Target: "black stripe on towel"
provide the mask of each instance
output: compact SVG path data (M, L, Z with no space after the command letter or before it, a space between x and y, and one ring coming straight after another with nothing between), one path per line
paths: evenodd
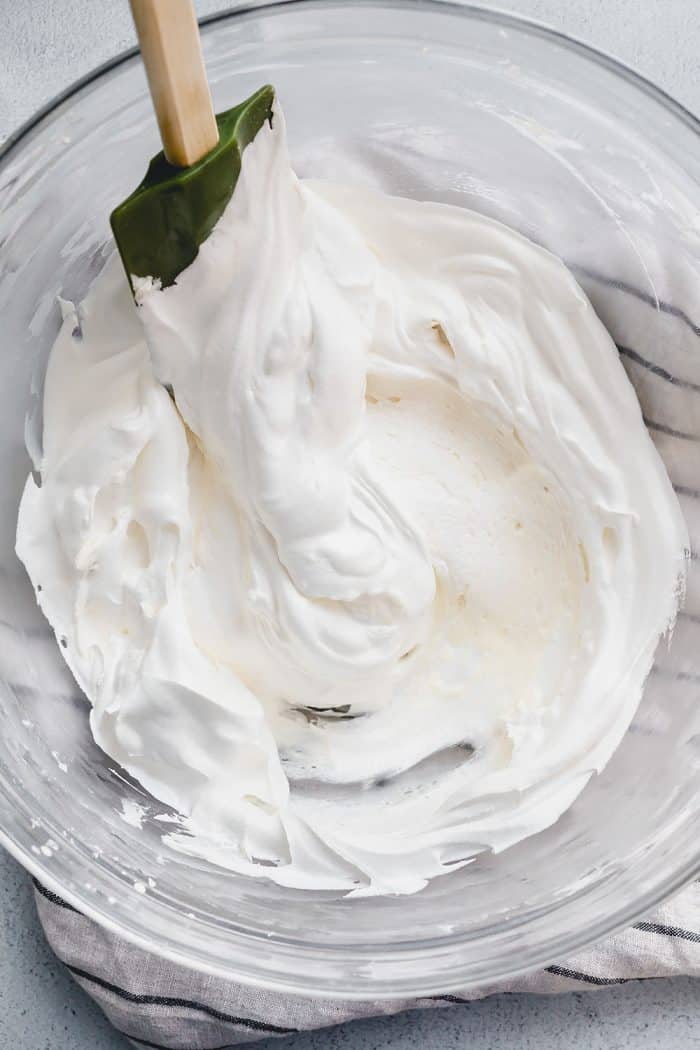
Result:
M676 681L700 682L700 674L692 672L680 671L676 671L670 668L654 665L650 672L650 676Z
M673 487L676 494L688 497L694 499L700 499L700 491L683 485L674 484Z
M471 1000L451 994L439 995L427 996L426 998L432 1001L442 1001L457 1004L470 1004Z
M694 943L700 943L700 933L674 926L645 921L635 924L634 928L643 932L652 933L675 938L687 940Z
M600 977L575 970L570 969L555 965L546 967L546 972L558 976L599 986L605 986L618 985L627 983L628 978L614 978Z
M80 915L83 914L76 908L59 896L46 888L35 878L33 878L33 884L36 891L43 897L51 903L57 906Z
M219 1021L244 1027L252 1030L277 1034L292 1034L298 1032L297 1028L276 1025L249 1018L228 1014L204 1003L175 997L135 993L122 988L104 979L79 968L66 964L68 970L76 977L98 986L120 998L139 1005L169 1006L201 1012Z
M665 424L657 422L646 417L643 417L643 422L648 429L661 433L674 438L694 442L700 441L700 436L683 431L677 430Z
M576 274L580 274L600 284L625 293L645 303L662 312L679 319L690 328L695 335L700 336L700 327L683 310L656 297L626 282L606 276L596 271L575 263L568 263L568 268Z
M700 392L700 385L688 380L683 379L675 376L662 367L650 361L634 350L621 344L617 344L617 348L620 355L627 357L647 370L651 373L672 384L680 387L698 392Z

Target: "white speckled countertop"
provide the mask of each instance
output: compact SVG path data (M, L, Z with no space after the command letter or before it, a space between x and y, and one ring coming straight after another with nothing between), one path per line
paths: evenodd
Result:
M449 1050L469 1046L470 1050L560 1050L562 1045L597 1050L682 1050L700 1047L700 981L680 980L635 982L620 988L548 998L511 994L443 1011L411 1014L374 1021L363 1021L314 1034L257 1043L262 1050L398 1050ZM126 1050L129 1044L113 1032L96 1007L81 992L46 947L35 916L30 880L14 861L0 850L0 1050ZM125 0L0 0L2 35L0 71L0 140L67 84L135 42ZM484 7L506 8L544 22L606 50L643 73L696 113L700 111L700 5L694 0L480 0ZM220 0L197 0L201 16L226 7Z

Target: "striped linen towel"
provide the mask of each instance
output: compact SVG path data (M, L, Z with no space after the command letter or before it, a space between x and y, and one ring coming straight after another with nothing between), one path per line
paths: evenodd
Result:
M97 1001L115 1028L129 1038L136 1047L162 1050L217 1050L275 1035L286 1035L360 1018L389 1015L410 1009L437 1007L469 1001L502 992L557 993L619 985L634 979L688 975L700 977L700 882L695 882L648 918L594 947L519 979L442 996L384 1001L317 1000L252 988L186 969L131 945L107 931L35 882L38 912L50 945L80 985Z

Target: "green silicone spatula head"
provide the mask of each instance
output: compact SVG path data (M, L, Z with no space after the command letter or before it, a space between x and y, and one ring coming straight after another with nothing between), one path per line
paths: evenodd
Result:
M152 277L166 287L191 263L232 197L240 170L242 152L272 115L273 89L267 85L239 105L215 116L205 73L197 24L192 0L130 0L164 148L150 163L144 179L131 195L111 213L111 226L128 277L134 289L134 278Z

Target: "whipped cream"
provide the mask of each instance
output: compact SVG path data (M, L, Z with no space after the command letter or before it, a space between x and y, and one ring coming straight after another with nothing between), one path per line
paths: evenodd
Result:
M242 872L290 886L405 894L487 850L500 850L552 824L610 757L634 715L659 637L672 625L682 586L687 535L681 511L612 342L577 283L559 260L499 223L455 207L388 197L364 188L297 180L290 167L280 109L246 150L235 195L196 259L171 288L140 280L136 307L115 255L78 309L68 304L46 374L41 486L29 477L20 509L17 546L74 676L92 704L91 725L96 742L159 799L184 814L184 828L169 835L175 846Z

